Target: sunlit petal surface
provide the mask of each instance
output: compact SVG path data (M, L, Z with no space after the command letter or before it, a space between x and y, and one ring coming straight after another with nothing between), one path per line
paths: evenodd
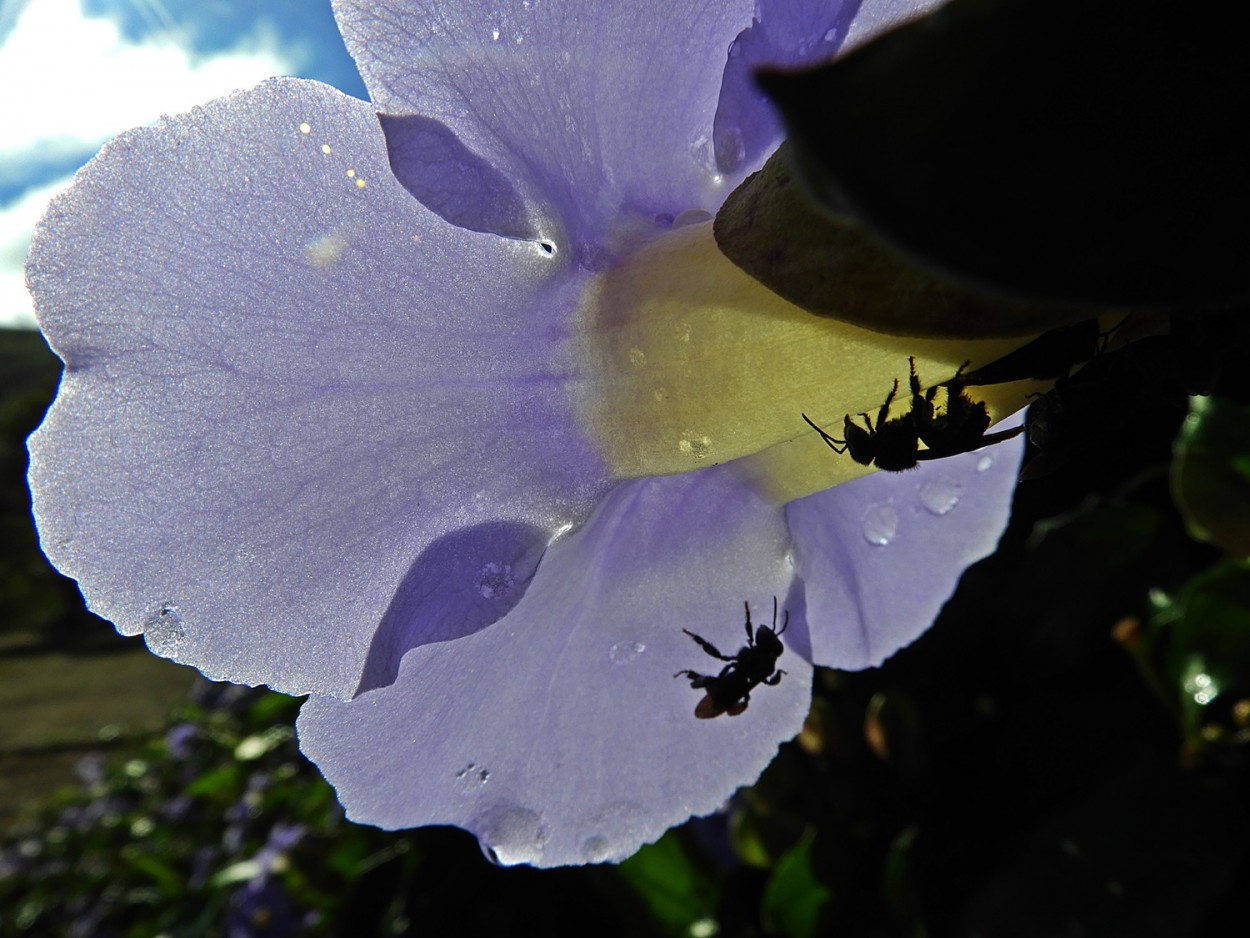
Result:
M356 688L375 631L429 544L450 532L503 520L525 526L527 543L497 546L486 528L462 563L482 570L540 548L556 529L585 515L598 495L599 466L564 409L571 365L558 352L578 277L533 245L454 229L418 205L391 177L371 107L313 82L277 80L115 140L83 173L39 229L28 272L46 336L68 365L58 402L32 444L31 480L44 549L60 569L79 579L92 609L130 634L146 632L152 648L221 678L346 696Z
M1017 482L1022 449L1017 439L974 452L929 462L902 473L877 472L863 478L790 503L785 510L805 588L807 613L811 628L813 662L819 665L853 670L876 665L923 633L937 616L965 568L993 551L1009 516L1011 496ZM1019 416L1001 423L1001 430L1019 424Z
M523 600L500 622L465 639L417 648L406 656L396 683L346 702L314 697L304 706L299 723L301 746L322 767L354 819L392 828L438 823L459 825L475 833L499 862L552 866L623 858L687 816L715 811L738 786L752 781L775 754L778 743L798 733L809 705L811 668L803 659L807 640L800 593L794 590L788 538L781 511L759 500L723 470L622 483L584 528L551 546ZM771 624L773 596L791 616L784 638L801 651L784 653L777 664L787 672L778 685L757 687L744 714L697 720L692 711L704 693L673 674L686 668L714 674L723 666L680 631L689 627L730 656L746 643L742 602L750 601L755 624Z
M417 5L403 0L337 0L334 6L347 42L376 105L386 115L417 114L443 122L469 149L511 180L540 217L537 227L554 235L561 225L573 243L590 246L632 218L649 226L657 215L695 209L714 211L730 188L716 173L710 131L728 45L751 20L752 4L743 0L633 0L627 3L588 3L577 0L441 0Z

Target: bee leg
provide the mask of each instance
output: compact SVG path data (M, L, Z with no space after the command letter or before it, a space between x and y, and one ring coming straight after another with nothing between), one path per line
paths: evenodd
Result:
M769 677L764 679L763 683L771 686L775 686L779 684L781 677L787 673L783 670L779 670Z
M713 645L705 639L688 630L683 628L682 631L689 636L708 654L720 660L729 662L735 659L724 655Z
M800 414L803 418L812 428L816 430L826 444L831 449L836 453L841 454L846 452L847 445L845 440L839 440L833 437L816 424L804 414Z
M677 672L673 678L684 677L689 678L692 688L703 688L714 679L710 675L705 675L688 669Z

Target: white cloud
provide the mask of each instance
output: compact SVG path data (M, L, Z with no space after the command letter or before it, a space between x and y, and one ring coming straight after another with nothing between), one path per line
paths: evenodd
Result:
M0 9L13 24L0 47L0 180L46 178L38 166L95 149L121 131L156 120L163 113L175 113L270 76L298 71L301 63L271 35L259 31L242 37L230 50L206 55L197 54L174 32L164 31L133 42L124 36L115 20L85 17L77 0L30 0L23 8L6 1ZM21 269L30 228L18 230L14 225L35 223L56 187L41 188L44 202L34 205L35 191L0 207L0 325L33 324L30 303L11 296L10 285L22 283Z
M0 209L0 327L35 326L33 306L25 286L24 269L32 230L53 197L69 185L73 176L67 176L52 183L28 191L15 201Z

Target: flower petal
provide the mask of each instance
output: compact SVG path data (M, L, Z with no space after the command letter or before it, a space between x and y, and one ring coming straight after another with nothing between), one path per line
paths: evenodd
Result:
M924 14L942 5L948 0L862 0L852 22L844 43L844 50L849 51L899 24Z
M650 225L658 214L672 217L688 209L715 210L734 183L717 175L710 137L729 42L750 22L753 4L747 0L631 0L627 3L587 3L582 0L438 0L418 4L407 0L335 0L335 10L350 51L379 110L390 115L417 114L444 123L470 151L515 184L543 219L535 227L559 241L565 235L577 244L594 244L631 215ZM399 175L418 178L423 171L419 165ZM470 213L479 218L490 214L475 204Z
M351 819L390 828L451 823L474 832L499 862L552 866L621 859L680 820L717 809L738 786L755 780L782 742L799 732L810 702L811 667L804 660L807 626L787 556L789 541L780 511L756 498L727 472L714 468L686 475L628 482L618 487L583 528L551 545L526 595L510 614L490 628L454 642L421 646L406 655L397 682L346 703L313 696L304 706L299 723L301 746L333 783ZM756 624L771 622L773 595L790 614L784 639L798 650L778 662L788 672L776 687L757 687L745 714L698 720L692 712L702 694L674 673L688 668L715 673L723 666L681 632L686 626L731 655L745 642L742 602L749 599Z
M858 45L891 27L940 4L939 0L758 0L756 20L730 44L714 126L714 148L718 167L728 175L757 165L779 142L783 133L774 107L754 83L754 71L766 67L802 67L828 60L845 44Z
M729 49L714 125L714 146L717 165L724 173L733 173L744 167L752 167L773 149L782 136L781 126L775 110L755 83L754 72L761 67L772 66L782 67L813 64L832 57L844 39L858 7L856 0L759 0L757 19L734 40Z
M806 590L806 600L815 664L851 670L876 666L929 628L966 567L993 551L1006 524L1019 471L1022 443L1010 440L981 450L925 463L904 473L879 472L788 504L786 512ZM1022 415L1004 421L997 429L1007 429L1021 421Z
M127 634L145 632L152 649L225 679L348 696L357 688L374 632L435 541L449 532L505 518L526 533L497 558L484 540L462 542L481 552L477 568L534 554L558 528L585 517L603 490L601 463L576 431L566 388L571 372L559 345L576 300L577 275L535 246L455 229L421 207L392 178L371 106L309 81L276 80L124 136L111 143L52 207L37 232L28 272L45 334L68 365L59 397L31 444L31 486L44 549L59 568L78 579L91 607ZM448 636L404 634L400 644ZM463 628L481 627L486 610Z

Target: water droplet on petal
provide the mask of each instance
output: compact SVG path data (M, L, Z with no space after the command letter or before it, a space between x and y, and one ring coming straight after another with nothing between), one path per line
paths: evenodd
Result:
M675 229L697 224L703 224L713 220L714 216L705 210L699 209L688 209L681 212L673 219L671 227Z
M177 606L171 603L163 603L144 623L143 628L144 640L152 652L163 657L176 657L178 649L186 634L186 630Z
M471 821L469 827L477 833L484 852L490 861L498 865L512 865L537 861L542 857L548 837L547 832L536 812L518 805L505 803L495 805Z
M583 861L589 863L599 863L607 861L611 856L612 851L608 839L598 834L587 839L582 846Z
M918 490L921 503L928 512L936 516L944 516L954 509L960 500L962 493L962 485L958 480L948 478L925 481Z
M980 458L976 464L976 470L979 472L984 472L990 469L994 462L993 457L986 455Z
M475 763L471 762L466 766L454 774L457 779L480 784L484 784L489 780L490 776L489 770L479 766Z
M874 546L887 546L896 536L900 519L897 510L891 505L887 503L871 506L865 514L863 524L863 537Z
M612 645L609 652L610 659L613 663L620 664L628 663L634 660L646 650L646 644L635 641L621 641Z

